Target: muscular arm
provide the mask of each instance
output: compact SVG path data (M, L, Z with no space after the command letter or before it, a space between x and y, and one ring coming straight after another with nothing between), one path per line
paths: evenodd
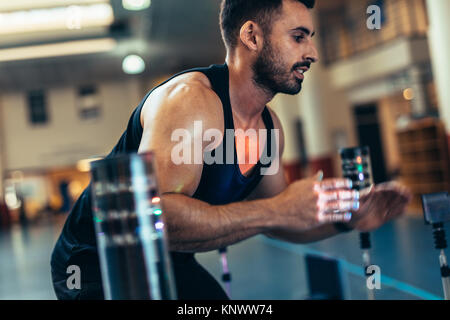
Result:
M274 229L269 232L263 233L268 237L295 243L309 243L319 241L337 235L339 232L331 222L302 232L292 231L285 228ZM249 199L254 199L269 198L277 195L286 189L287 185L284 170L281 164L278 174L271 176L265 176L253 193L250 195ZM284 150L284 135L281 123L279 119L273 111L271 112L275 128L280 130L280 159Z
M309 243L319 241L339 234L339 232L331 222L317 227L300 232L297 230L290 230L286 227L280 228L274 228L267 232L263 232L267 237L290 242L295 243ZM280 172L275 176L266 176L252 195L250 199L254 199L272 197L282 192L287 186L283 170L281 167Z
M167 193L162 196L166 222L168 229L171 250L180 251L192 251L197 252L214 250L233 244L265 231L270 227L269 216L274 214L269 200L259 200L247 202L238 202L227 205L217 206L213 206L201 201L194 199L182 194Z
M155 166L164 212L164 218L167 226L170 250L181 251L206 251L220 248L232 244L268 230L277 225L278 221L273 213L273 202L267 199L236 203L220 206L213 206L192 197L199 183L202 172L202 164L175 164L172 158L173 148L180 142L172 141L171 136L175 129L186 129L195 139L194 121L202 121L203 129L216 128L223 132L223 117L222 108L219 98L200 81L188 81L188 84L175 84L164 91L156 92L145 105L142 114L142 121L144 130L139 152L150 150L154 151L156 161ZM194 141L185 145L194 149ZM202 144L202 152L209 142Z
M169 249L175 251L207 251L221 248L261 233L298 242L300 233L324 222L319 219L318 196L316 191L317 183L311 179L303 180L290 186L286 191L278 195L285 187L285 181L280 179L283 175L282 169L272 178L264 178L260 192L264 193L263 199L246 201L224 205L210 205L202 201L192 198L200 182L203 166L202 156L198 162L194 161L196 153L202 155L205 150L218 146L222 141L204 142L202 138L205 131L209 129L217 129L223 136L224 124L222 107L219 97L208 87L209 83L203 74L178 77L154 91L145 104L141 114L141 121L144 129L139 152L153 150L155 157L155 170L162 202L169 241ZM201 124L202 129L196 129L195 121ZM178 161L186 155L187 161Z

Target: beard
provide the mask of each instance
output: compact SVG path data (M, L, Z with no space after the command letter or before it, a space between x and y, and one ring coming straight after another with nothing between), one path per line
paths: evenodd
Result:
M281 55L272 47L271 43L267 43L256 60L252 67L253 73L254 73L253 80L256 84L265 90L274 95L278 93L282 93L292 95L296 95L301 91L303 80L296 77L292 78L292 74L297 65L291 68L281 59Z

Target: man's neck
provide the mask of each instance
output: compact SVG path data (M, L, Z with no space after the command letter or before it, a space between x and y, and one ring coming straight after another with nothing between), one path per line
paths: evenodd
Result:
M267 103L273 99L274 95L256 84L253 79L253 71L249 62L243 61L237 57L227 57L226 61L229 69L229 90L230 100L233 112L239 122L243 126L254 127L259 120L262 113Z

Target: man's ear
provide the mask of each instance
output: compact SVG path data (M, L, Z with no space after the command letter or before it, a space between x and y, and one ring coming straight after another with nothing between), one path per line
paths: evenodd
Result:
M261 29L259 25L252 21L248 21L241 27L240 32L240 40L245 47L252 51L258 51L263 45L263 34Z

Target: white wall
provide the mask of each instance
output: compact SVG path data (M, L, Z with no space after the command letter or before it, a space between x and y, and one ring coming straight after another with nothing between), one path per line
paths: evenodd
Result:
M350 147L358 144L354 118L352 109L353 105L377 101L383 98L399 92L411 84L393 82L392 76L406 72L415 63L429 61L427 39L411 39L402 38L393 42L349 59L343 60L333 65L326 67L319 62L313 65L310 71L306 74L302 92L297 96L278 95L270 104L279 116L285 131L286 139L284 161L291 162L299 159L298 143L294 125L297 118L302 118L304 125L305 141L309 158L318 158L328 156L337 157L337 148L342 147ZM338 141L337 137L344 137Z
M339 92L329 86L329 74L320 66L314 65L312 70L307 74L303 90L299 95L295 96L280 94L276 96L270 105L279 117L283 127L285 135L285 148L283 159L286 163L297 162L300 158L299 142L297 138L295 123L301 117L304 126L305 142L307 146L308 156L313 157L328 156L335 152L334 136L337 132L345 134L347 142L346 147L351 146L356 144L355 130L353 119L351 112L351 106L344 92ZM316 99L319 95L320 99ZM313 77L312 72L315 73Z
M25 92L8 93L0 96L3 115L3 124L5 164L4 169L8 170L23 169L40 169L52 167L61 167L73 165L80 159L107 154L113 147L125 129L132 111L138 104L143 97L138 80L130 80L125 82L112 82L97 84L101 103L101 116L94 120L84 120L79 117L76 102L77 88L73 87L51 89L46 92L49 121L45 126L33 126L29 123L26 96Z
M333 86L340 89L355 87L365 83L369 83L378 79L382 79L407 69L413 65L418 65L430 61L428 42L426 38L413 39L405 38L400 38L376 48L347 59L339 61L330 66L330 75Z
M279 94L270 102L270 106L279 118L282 125L285 136L285 144L284 149L283 160L287 163L297 162L300 158L299 142L297 139L296 122L299 117L299 112L298 99L297 97L283 94Z
M311 70L306 75L302 91L299 96L300 111L300 115L304 121L305 129L307 152L311 158L327 157L336 153L338 147L348 147L354 145L355 140L354 120L351 113L351 105L348 99L346 92L337 90L335 86L333 86L329 69L325 69L320 62L311 66ZM336 146L334 136L336 132L343 132L346 137L346 145Z
M427 0L427 5L430 23L429 35L433 69L436 85L439 104L440 115L446 126L447 134L450 134L450 92L449 88L450 80L450 39L448 33L450 26L448 14L450 9L450 1L446 0Z
M5 164L4 157L5 154L4 149L4 137L3 133L4 129L3 122L3 117L2 102L0 98L0 201L2 201L4 189L4 162Z

